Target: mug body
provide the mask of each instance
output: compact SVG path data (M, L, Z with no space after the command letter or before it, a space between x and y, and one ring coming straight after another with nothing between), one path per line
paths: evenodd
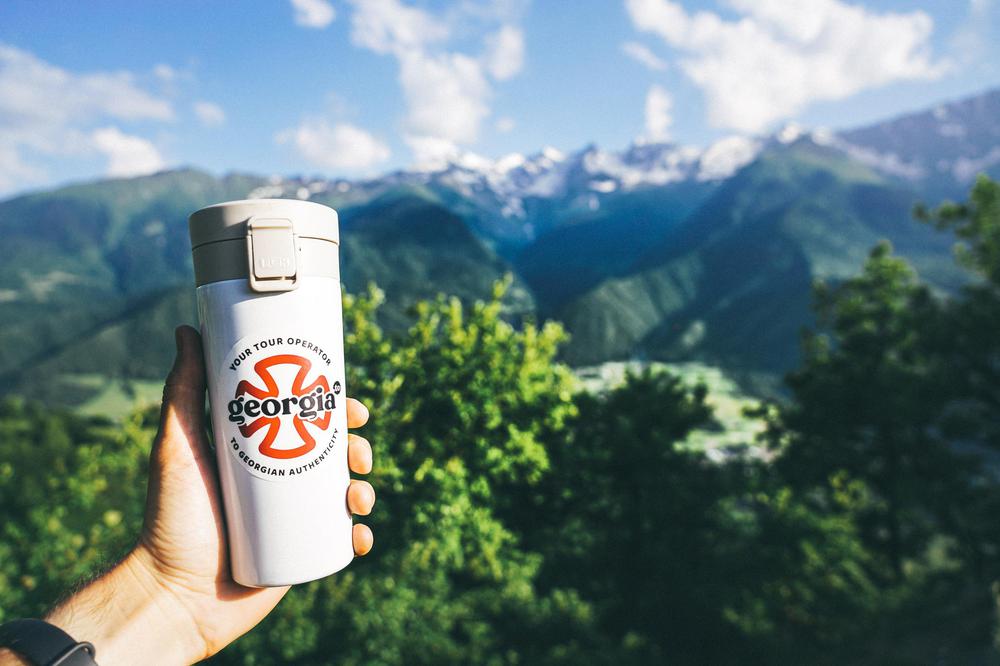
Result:
M344 568L353 559L352 520L345 501L348 486L346 401L341 293L336 242L318 235L336 238L336 213L327 207L295 201L269 200L221 204L195 213L191 219L197 285L197 303L204 348L213 433L228 535L231 570L235 582L252 587L284 586L322 578Z

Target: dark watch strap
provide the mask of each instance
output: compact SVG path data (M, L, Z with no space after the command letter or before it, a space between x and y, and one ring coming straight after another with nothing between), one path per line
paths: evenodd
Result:
M18 619L0 625L0 647L6 647L31 661L37 666L96 666L95 656L96 652L92 644L85 642L78 642L61 629L44 621L36 619Z

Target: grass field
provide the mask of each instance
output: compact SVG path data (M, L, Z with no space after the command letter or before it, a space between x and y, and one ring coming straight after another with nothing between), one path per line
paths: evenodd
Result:
M72 375L63 375L60 380L78 389L84 389L92 393L91 397L81 404L76 409L80 414L104 416L116 420L125 416L136 409L154 404L159 404L163 386L161 381L131 380L117 379L98 374L74 374Z
M686 449L703 450L713 460L721 462L732 456L747 456L766 459L767 453L756 442L756 436L765 428L762 420L745 416L745 409L759 406L759 401L741 391L737 384L719 368L695 362L670 364L666 363L610 362L604 364L576 369L576 374L586 390L596 392L607 390L623 383L627 374L639 372L647 366L668 371L679 376L686 385L693 386L704 384L708 390L707 401L714 413L714 423L709 427L693 431L679 446Z

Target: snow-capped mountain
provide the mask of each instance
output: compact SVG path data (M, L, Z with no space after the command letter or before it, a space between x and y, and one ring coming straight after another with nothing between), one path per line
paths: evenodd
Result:
M737 170L755 159L766 142L755 138L732 136L718 141L705 148L664 143L636 143L621 151L607 150L591 145L568 154L550 146L531 156L515 153L493 160L470 153L461 154L434 167L395 172L369 181L276 179L250 193L250 197L293 196L304 198L335 192L344 195L354 192L361 198L374 195L387 187L406 185L448 189L487 208L495 208L503 217L526 218L525 201L531 199L559 199L565 202L583 198L584 204L593 206L593 198L618 192L628 192L644 187L657 187L685 181L711 182L725 180Z
M403 188L416 191L440 200L469 219L478 234L502 247L519 248L560 223L562 218L582 212L599 210L608 200L648 188L663 188L691 183L710 185L727 179L740 168L753 161L770 141L731 135L704 148L664 143L636 143L623 150L605 150L592 144L569 154L549 146L532 155L512 153L495 160L467 152L433 165L393 172L374 179L356 181L274 177L248 194L250 198L277 197L318 198L335 200L339 209L362 205Z
M687 181L711 182L723 180L756 157L763 145L759 140L730 136L704 149L694 147L657 143L635 144L621 151L605 150L593 145L567 154L550 146L533 155L509 154L493 161L473 154L459 155L436 168L397 172L381 179L382 183L427 187L435 191L451 191L477 207L479 213L492 214L507 221L506 226L515 227L527 224L528 237L533 236L532 203L542 201L565 208L591 210L598 209L605 197L646 187L660 187Z
M979 173L1000 168L1000 90L994 90L977 96L937 106L927 111L911 114L867 127L838 133L833 143L854 158L884 173L936 189L957 186L963 188Z

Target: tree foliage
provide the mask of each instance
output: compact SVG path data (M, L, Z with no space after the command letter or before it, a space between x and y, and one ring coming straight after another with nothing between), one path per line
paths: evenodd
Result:
M843 473L866 484L875 497L858 516L869 547L884 555L895 574L901 577L904 558L918 556L926 546L954 494L966 471L936 429L942 404L939 387L933 380L937 368L922 333L939 319L938 305L907 264L891 255L891 249L885 242L872 250L861 275L834 287L819 284L816 291L817 313L825 333L805 337L802 367L787 379L794 399L781 412L780 434L784 439L779 467L798 489L825 485L832 474Z
M46 405L9 398L0 403L0 597L0 621L23 615L37 616L81 580L107 566L126 551L138 534L144 503L152 415L137 414L120 424L49 409Z

